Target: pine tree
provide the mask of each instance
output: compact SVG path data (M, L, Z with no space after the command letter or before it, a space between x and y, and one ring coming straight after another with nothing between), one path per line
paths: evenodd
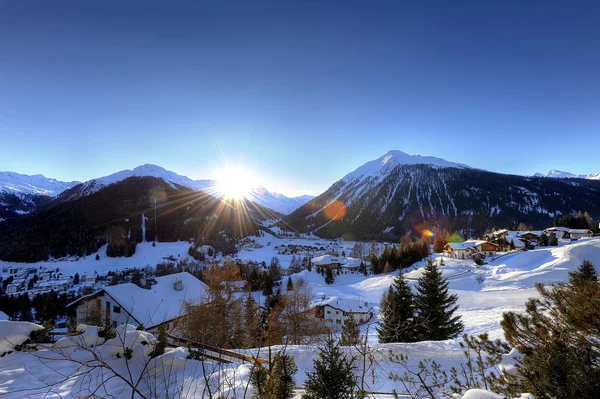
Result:
M334 283L334 276L332 271L331 268L326 268L325 277L325 283L330 285Z
M294 289L293 283L291 277L288 277L287 284L287 291L293 291Z
M293 396L295 385L294 376L298 370L293 356L279 353L274 356L269 368L267 368L259 364L255 365L250 374L250 381L254 391L252 397L254 399L287 399Z
M360 336L360 328L352 314L348 314L346 318L342 329L340 341L340 346L353 346L358 345Z
M581 281L598 282L598 276L595 268L593 264L588 260L584 260L583 262L576 271L570 273L570 284L575 285Z
M100 260L100 258L99 254L96 254L95 259L96 261Z
M329 336L326 341L324 347L318 349L318 356L314 361L314 371L307 374L307 379L305 383L305 387L306 393L301 397L304 399L346 399L352 398L357 385L357 379L354 374L356 368L354 364L356 359L355 357L349 357L340 350L339 343L336 342L333 337Z
M431 262L425 267L423 275L419 278L417 289L418 294L415 300L418 314L418 322L420 334L422 340L443 340L457 337L464 329L460 316L455 316L454 313L458 307L456 304L458 297L454 294L449 294L448 287L448 281L443 278L441 272L435 264Z
M366 276L368 275L368 272L364 261L361 261L360 268L360 272Z
M74 285L78 285L80 281L80 277L78 273L76 273L73 279L73 283Z
M540 237L539 244L541 246L547 247L549 244L549 240L548 236L544 233L542 233Z
M399 342L413 342L417 339L416 334L414 321L415 311L413 294L402 274L399 274L383 298L381 304L381 313L383 322L378 330L379 341L382 343Z
M549 240L549 246L558 246L558 239L555 233L553 231L550 235Z

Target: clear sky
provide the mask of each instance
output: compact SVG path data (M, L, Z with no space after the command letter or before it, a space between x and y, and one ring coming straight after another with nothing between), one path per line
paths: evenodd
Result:
M413 154L436 156L488 170L527 175L555 168L576 173L600 172L600 2L514 0L492 1L256 1L198 0L191 2L140 1L18 1L0 2L0 169L30 174L39 173L63 180L85 180L151 162L193 178L214 178L225 163L249 167L265 187L288 194L319 193L344 175L393 148Z

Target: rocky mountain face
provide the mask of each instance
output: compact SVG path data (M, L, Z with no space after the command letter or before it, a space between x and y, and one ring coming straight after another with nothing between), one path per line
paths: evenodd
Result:
M459 231L466 236L479 236L488 228L513 227L521 222L541 228L551 225L554 217L578 211L587 211L593 216L600 217L600 182L595 180L571 179L556 179L541 177L527 177L501 174L470 168L466 165L454 164L439 159L407 158L404 153L390 152L377 160L367 163L334 184L325 192L287 216L282 222L287 228L316 234L325 237L344 237L361 240L380 239L396 240L408 232L417 234L425 227L445 227L452 231Z
M545 174L537 173L533 176L538 177L563 178L574 178L594 180L600 180L600 173L585 174L581 174L577 175L572 173L553 169Z

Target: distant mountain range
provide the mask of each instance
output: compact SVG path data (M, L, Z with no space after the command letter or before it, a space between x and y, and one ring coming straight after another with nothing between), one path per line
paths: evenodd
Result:
M390 151L377 159L369 162L345 176L320 195L285 217L281 223L285 228L327 237L344 236L351 239L369 240L374 238L396 240L409 231L417 235L426 227L437 226L459 231L466 236L478 236L491 227L513 227L522 222L540 228L549 226L556 216L579 211L587 211L594 216L600 216L600 181L592 180L516 176L490 172L432 157L413 156L399 151Z
M576 178L594 180L600 180L600 173L588 174L582 174L578 175L568 172L557 170L551 170L545 174L539 173L535 173L534 176L537 177L561 178Z
M292 231L309 232L327 238L343 237L360 240L381 239L395 241L408 232L418 236L425 228L439 227L461 232L465 237L479 236L489 228L512 228L522 222L540 229L551 225L554 217L585 210L597 219L600 215L600 181L589 175L579 178L554 171L545 176L520 176L495 173L434 157L410 155L400 151L391 151L347 174L320 195L291 198L258 187L243 201L229 201L217 192L215 181L190 179L155 165L144 165L85 182L60 182L40 175L30 176L7 172L0 175L0 260L32 261L69 255L85 255L95 252L102 244L109 243L107 256L130 255L138 242L154 240L165 241L183 240L198 243L210 243L216 247L231 250L230 238L250 235L275 224Z
M219 197L214 180L194 180L163 168L157 165L145 164L130 170L123 170L110 175L90 180L86 182L65 182L39 175L32 176L11 172L0 172L0 222L13 219L20 216L34 211L47 203L55 197L60 197L61 201L72 200L92 194L103 188L131 177L153 177L162 179L173 187L177 185ZM281 214L288 214L314 197L310 196L288 197L282 194L272 193L263 187L258 187L250 194L248 199Z

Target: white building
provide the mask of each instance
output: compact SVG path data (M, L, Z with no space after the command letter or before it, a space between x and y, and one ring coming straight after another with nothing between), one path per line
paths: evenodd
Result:
M186 314L186 304L196 304L206 299L208 287L202 282L190 274L185 272L156 278L150 289L143 288L131 283L110 286L87 296L83 297L67 306L76 306L76 313L77 323L85 323L92 317L101 317L103 321L109 321L114 328L123 324L142 325L146 331L156 331L159 326L166 325L170 329L176 326L178 320Z
M367 302L352 298L345 298L334 296L321 298L312 304L315 318L319 319L324 327L334 331L340 330L348 317L353 317L358 325L366 323L373 317L374 313L373 307Z

